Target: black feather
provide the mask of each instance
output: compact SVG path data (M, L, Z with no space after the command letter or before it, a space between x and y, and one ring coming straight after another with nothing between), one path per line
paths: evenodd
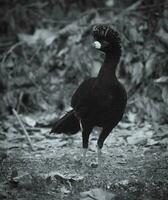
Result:
M71 134L69 135L77 133L80 129L80 125L78 120L75 115L73 110L70 111L57 121L54 125L51 131L49 132L52 133L56 133L58 134L60 133Z
M93 29L92 34L95 40L102 41L104 40L110 43L110 47L111 45L115 50L116 48L121 50L121 41L119 33L108 25L103 25L99 24L101 25L97 25L93 27Z

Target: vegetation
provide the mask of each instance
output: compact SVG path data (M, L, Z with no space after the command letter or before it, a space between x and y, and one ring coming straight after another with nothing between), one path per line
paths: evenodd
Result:
M61 92L62 87L74 89L75 86L87 76L96 74L101 64L102 59L92 49L90 44L91 40L90 32L93 25L97 23L107 23L111 24L119 30L121 34L123 47L123 54L120 65L119 74L124 81L127 88L130 100L129 104L134 111L139 113L138 118L151 117L153 121L165 122L167 114L166 106L167 100L167 88L163 87L164 83L157 83L155 80L163 76L167 76L167 67L168 59L166 55L168 46L167 38L168 36L167 17L167 4L165 0L161 2L156 0L140 1L118 1L108 0L101 3L97 0L87 1L88 0L70 1L21 1L1 1L1 7L0 11L1 19L0 23L1 25L1 65L0 69L1 75L1 88L0 92L3 97L0 104L1 115L12 107L17 108L18 112L33 112L39 110L45 110L56 105L55 109L64 109L66 96L65 92ZM68 86L64 84L74 84L74 87Z
M0 120L0 159L1 163L0 170L0 198L15 199L19 198L26 199L38 199L36 194L44 198L43 194L47 195L48 199L79 199L79 193L95 187L100 187L121 195L119 199L126 199L131 194L130 199L136 199L135 195L141 195L141 199L163 199L168 190L166 171L167 161L164 154L168 143L167 137L168 107L168 58L167 54L168 48L168 0L106 0L102 1L98 0L35 0L0 0ZM102 176L89 166L86 179L78 175L72 176L80 167L78 159L73 163L78 154L76 148L80 149L80 135L74 136L72 145L70 139L48 135L48 130L41 128L49 125L69 108L72 93L87 76L95 76L100 68L103 59L103 55L94 50L91 45L92 41L91 34L92 26L99 23L110 24L119 31L122 41L123 51L117 73L127 90L128 94L128 102L126 114L123 120L109 140L105 149L107 159L105 161L106 167ZM103 190L93 190L88 194L95 199L104 199ZM24 136L24 126L31 139L29 143L35 148L35 152L30 152ZM92 159L95 149L91 149L88 159ZM116 160L109 159L114 152ZM54 175L50 172L54 169L58 169ZM88 199L86 193L80 199ZM107 199L115 199L112 193ZM67 167L71 176L66 176ZM118 171L112 175L111 170ZM53 149L60 154L55 155ZM100 198L95 195L101 193ZM95 131L93 137L94 144ZM63 173L58 175L58 171Z

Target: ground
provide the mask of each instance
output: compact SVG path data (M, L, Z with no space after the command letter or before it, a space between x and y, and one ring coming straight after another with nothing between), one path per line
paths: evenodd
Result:
M94 200L145 200L164 200L168 199L168 163L166 125L162 125L157 131L152 124L147 122L139 124L132 122L121 122L108 137L103 148L103 163L101 168L96 168L97 156L96 141L100 130L96 128L90 138L89 152L87 152L86 167L82 168L81 157L81 132L71 137L63 135L50 135L48 128L28 128L34 149L34 151L31 150L21 130L14 117L9 117L8 121L4 123L8 133L1 142L5 145L7 152L6 156L1 156L0 199L23 200L47 199L62 200ZM32 116L21 117L31 125L34 124ZM11 128L12 121L14 125Z

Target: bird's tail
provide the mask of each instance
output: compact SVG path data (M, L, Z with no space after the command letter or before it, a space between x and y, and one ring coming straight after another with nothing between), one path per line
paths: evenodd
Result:
M67 113L54 124L50 132L51 133L58 133L56 134L62 133L69 134L69 135L77 133L80 129L80 125L78 120L75 115L73 110L72 110Z

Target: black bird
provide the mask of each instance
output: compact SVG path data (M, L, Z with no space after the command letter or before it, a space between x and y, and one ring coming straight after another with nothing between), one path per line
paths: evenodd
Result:
M103 127L97 142L98 152L98 164L101 165L101 151L103 144L105 140L112 130L118 123L121 119L123 115L126 106L127 98L126 90L116 77L116 69L120 59L121 53L121 41L118 32L114 30L108 25L96 25L93 29L92 33L94 40L93 46L97 49L101 51L105 54L105 58L97 77L93 77L86 80L85 79L72 96L71 105L73 109L60 119L56 122L51 131L55 133L75 134L81 129L82 133L83 145L84 152L83 155L85 160L86 151L88 147L89 136L93 128L96 126Z

